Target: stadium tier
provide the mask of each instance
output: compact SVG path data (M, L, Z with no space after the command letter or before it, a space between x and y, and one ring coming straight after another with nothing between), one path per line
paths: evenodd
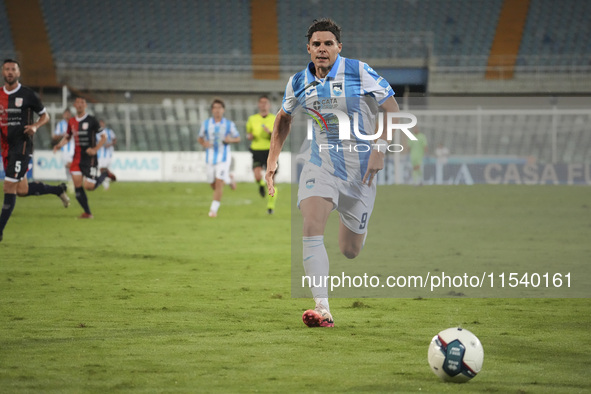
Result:
M9 20L7 16L6 7L4 0L0 0L0 55L3 58L12 58L16 56L16 53L13 42L12 34L10 29Z
M75 8L67 0L40 0L55 62L61 68L159 69L182 70L208 70L213 66L227 72L250 71L252 66L251 31L251 5L249 1L233 0L223 2L178 0L167 2L131 0L122 2L114 0L97 1L85 0L77 2ZM286 72L293 72L307 61L305 31L314 18L329 16L343 25L344 56L368 60L392 67L411 66L448 68L456 72L483 73L489 59L504 0L475 1L471 0L371 0L362 2L333 0L320 1L277 1L277 19L279 38L280 66ZM532 0L529 6L516 66L573 65L589 66L591 53L590 27L585 18L591 10L589 1L565 0L557 8L552 0Z
M304 33L311 21L320 16L330 16L339 22L343 28L344 53L351 58L389 59L395 63L405 58L418 59L434 58L437 64L445 66L452 65L485 66L494 36L502 0L481 1L459 0L428 0L414 1L400 0L386 1L374 0L361 2L332 0L317 2L290 0L278 2L279 18L282 22L280 33L280 51L285 63L301 54L306 44Z
M111 67L141 68L145 67L183 65L196 68L215 65L228 64L247 67L251 63L250 20L250 5L248 1L232 0L222 2L181 0L169 1L153 1L131 0L127 1L107 0L101 1L85 0L77 1L75 8L68 0L41 0L42 7L53 52L55 62L91 68L107 65Z
M591 13L591 2L587 1L571 0L562 1L558 4L551 0L531 0L523 37L519 51L518 64L526 66L536 65L541 66L591 66L591 25L588 18Z

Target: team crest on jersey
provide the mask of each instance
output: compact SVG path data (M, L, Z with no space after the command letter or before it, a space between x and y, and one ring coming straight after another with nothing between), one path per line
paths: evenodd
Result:
M82 130L87 130L88 128L88 122L83 122L81 126L82 126Z
M21 107L23 103L23 98L19 97L15 98L15 106L17 107Z
M331 84L331 88L333 95L338 96L340 96L343 92L343 81L332 81Z
M315 178L311 178L306 181L306 188L309 189L313 188L315 185Z

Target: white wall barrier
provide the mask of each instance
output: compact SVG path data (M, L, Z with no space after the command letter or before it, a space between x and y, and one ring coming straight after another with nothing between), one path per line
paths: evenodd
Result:
M117 181L143 181L190 182L206 182L205 152L138 152L116 151L109 168L117 177ZM61 154L45 150L36 150L33 156L33 177L38 180L66 180L66 174ZM252 156L250 152L233 152L233 172L237 182L250 182L254 180L252 172ZM279 162L280 170L277 175L276 181L282 183L290 182L291 164L291 152L282 152Z
M438 167L432 159L425 159L423 184L469 184L582 185L591 186L591 163L530 163L527 158L514 158L465 156L450 157L448 164ZM117 176L118 180L126 181L206 182L206 170L204 152L130 152L118 151L115 155L110 168ZM61 154L54 154L50 151L39 150L34 152L33 171L33 178L39 180L66 180L66 175ZM237 182L253 182L252 159L250 152L234 152L232 156L234 161L233 170ZM276 182L289 184L292 174L291 152L282 152ZM386 161L384 170L377 175L379 184L396 184L395 167L391 154ZM412 167L405 156L401 160L402 183L412 184ZM0 180L4 176L0 162ZM293 175L296 180L298 175L294 167Z

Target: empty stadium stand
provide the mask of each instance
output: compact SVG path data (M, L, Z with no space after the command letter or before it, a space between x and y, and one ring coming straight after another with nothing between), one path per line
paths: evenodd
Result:
M565 0L558 3L551 0L531 0L523 37L519 51L518 61L520 65L529 66L591 66L591 23L589 23L589 15L591 15L591 2L578 0Z
M155 1L129 0L125 1L105 0L99 2L91 0L79 0L74 6L68 0L41 0L43 10L56 63L74 64L78 67L115 67L140 68L152 65L160 66L183 66L189 68L209 67L221 65L250 66L251 43L250 38L250 2L241 0L217 1L203 1L179 0L163 2Z
M12 34L10 29L9 20L7 15L5 2L4 0L0 0L0 56L2 56L2 59L7 58L12 58L16 57L16 53L13 42Z

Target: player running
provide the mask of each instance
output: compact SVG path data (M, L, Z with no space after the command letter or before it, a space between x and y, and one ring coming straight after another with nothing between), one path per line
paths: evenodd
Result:
M266 166L269 153L270 143L271 136L275 119L275 115L270 112L270 102L267 96L259 96L258 105L258 113L250 116L248 119L246 126L247 139L251 141L250 150L252 154L253 162L253 171L259 190L261 197L265 197L266 193L266 186L263 174L263 170ZM274 196L268 195L267 210L268 214L273 214L275 209L277 194L277 188Z
M229 183L234 190L236 186L232 176L230 173L231 157L231 151L230 144L240 142L240 136L233 122L223 117L225 110L225 102L217 97L211 104L211 110L212 116L203 122L198 137L198 141L206 150L207 176L208 181L214 191L212 201L209 212L209 217L217 217L218 210L220 206L223 193L223 187L225 183Z
M117 142L117 138L115 132L111 128L107 127L104 120L99 120L99 124L102 130L106 137L106 141L104 145L99 149L97 153L98 163L100 173L107 172L107 179L106 177L103 183L104 190L108 190L110 186L110 180L116 180L115 176L109 169Z
M66 177L68 184L71 190L73 188L73 184L70 171L70 166L73 159L74 152L75 148L73 140L70 140L66 145L61 148L62 159L66 173ZM69 120L72 116L70 109L66 108L62 114L62 119L57 124L53 133L52 138L54 143L58 143L62 139L65 134L67 130Z
M427 152L428 145L426 136L416 127L411 129L414 133L416 140L409 140L407 143L410 150L410 154L409 156L412 167L412 180L413 184L418 185L423 185L423 159Z
M69 140L73 138L75 143L75 151L72 163L70 169L75 189L77 200L85 211L78 217L81 219L90 219L94 218L89 207L85 189L91 191L99 187L105 178L113 176L106 171L98 176L98 163L96 155L98 150L106 141L106 136L101 132L99 123L95 117L86 113L87 103L83 97L76 97L74 104L76 111L76 116L69 120L67 132L62 139L53 149L54 153L68 143ZM97 137L99 138L98 144Z
M30 168L33 151L33 137L39 128L47 123L50 118L38 95L30 89L20 84L20 64L14 59L5 59L2 66L2 75L5 83L0 93L0 147L5 175L3 186L4 200L0 216L0 242L3 238L3 232L16 204L16 196L24 196L52 194L59 196L65 208L69 206L70 200L66 192L66 185L51 186L40 182L27 183L26 174ZM33 122L33 112L39 116L38 122Z
M312 115L322 114L324 121L314 125L313 136L310 147L303 155L306 161L301 173L298 191L298 205L303 217L303 264L307 276L321 286L313 286L311 290L316 305L314 310L307 310L303 315L304 323L311 327L334 327L334 321L329 309L327 285L321 279L329 276L329 262L324 242L324 230L330 214L335 209L340 213L339 238L340 251L348 258L355 258L360 252L364 244L369 220L373 209L376 193L375 175L384 167L384 156L388 142L382 139L367 141L359 139L339 140L338 119L322 110L337 109L349 115L351 131L356 112L359 131L364 135L375 134L378 107L384 112L397 112L398 108L390 85L366 64L357 60L341 57L340 27L330 19L320 19L313 22L307 33L307 48L312 60L306 68L289 79L285 92L282 107L277 116L272 135L266 177L269 193L274 194L273 177L282 147L290 131L293 113L298 109Z

